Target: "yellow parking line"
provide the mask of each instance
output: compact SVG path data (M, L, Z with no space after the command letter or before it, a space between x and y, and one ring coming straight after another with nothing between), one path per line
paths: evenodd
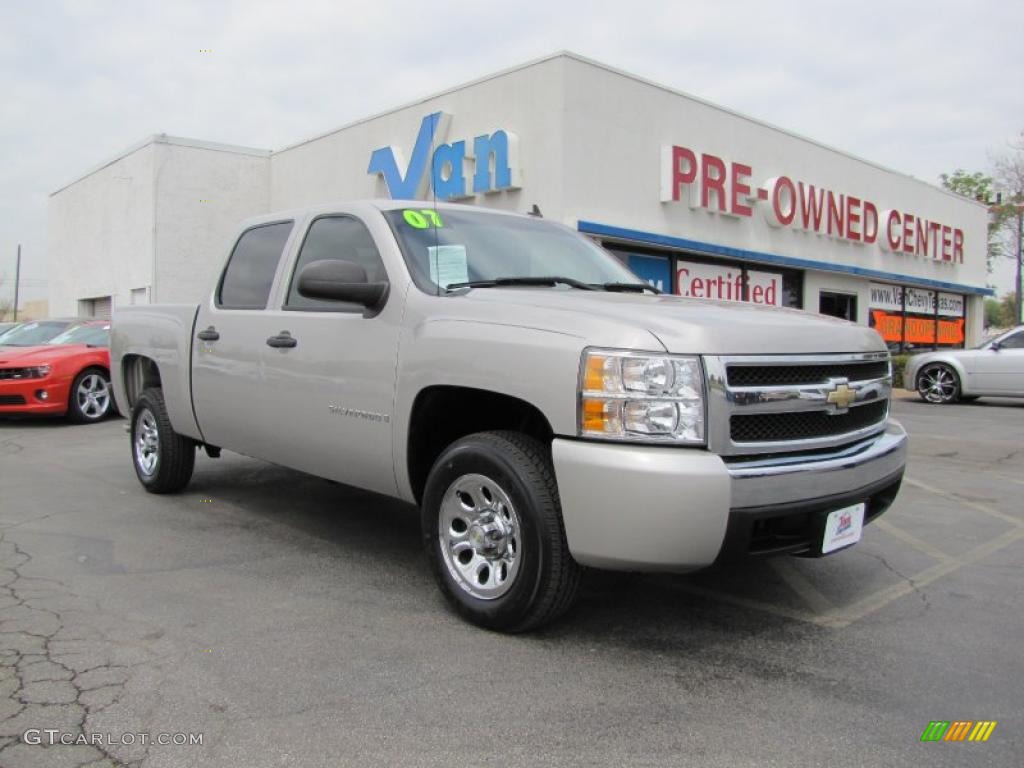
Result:
M890 603L910 593L966 566L977 562L999 550L1024 538L1024 526L1018 526L1011 530L958 556L951 556L946 560L907 578L908 580L889 587L867 596L850 605L838 609L831 614L819 617L819 623L833 627L844 627L886 606Z
M964 505L990 516L997 518L1018 527L1024 525L1024 521L1018 519L986 505L963 497L953 492L946 491L914 479L904 476L904 482L914 487Z
M769 566L782 578L791 589L795 592L817 613L822 613L833 610L837 607L823 594L797 569L789 559L775 558L768 562Z
M1020 485L1024 485L1024 480L1011 476L999 473L982 470L982 471L1004 480Z
M899 528L885 519L878 519L871 525L897 538L931 557L941 561L949 559L951 555L941 551L926 542Z
M829 608L817 613L794 609L764 601L742 597L704 587L673 582L672 587L686 593L782 617L830 628L843 628L885 607L894 601L984 558L1007 546L1024 539L1024 526L1017 526L1003 534L958 556L943 554L942 561L918 573L908 576L906 580L874 592L849 605ZM811 591L802 592L784 575L792 565L788 563L775 571L796 591L815 608L831 603L795 569L790 572L804 581ZM770 561L774 569L776 561Z

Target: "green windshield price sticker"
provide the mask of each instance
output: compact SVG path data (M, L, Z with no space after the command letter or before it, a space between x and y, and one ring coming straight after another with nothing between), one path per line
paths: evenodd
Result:
M418 229L425 229L430 227L439 228L443 227L441 219L437 211L432 209L423 209L417 210L407 209L403 211L404 220L411 226Z

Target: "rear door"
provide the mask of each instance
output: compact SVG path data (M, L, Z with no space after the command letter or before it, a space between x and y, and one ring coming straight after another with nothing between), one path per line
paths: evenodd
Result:
M255 457L268 458L276 437L268 431L264 411L261 358L268 337L275 333L275 320L267 310L275 280L295 225L292 220L256 225L242 233L234 247L213 295L199 310L192 347L192 390L197 422L206 442Z
M270 313L274 332L290 335L295 345L288 347L262 345L265 380L265 424L277 437L269 460L337 481L388 494L396 493L392 451L392 417L402 296L396 294L394 281L384 307L370 317L360 305L304 298L297 293L298 272L309 262L326 259L352 260L365 268L370 282L390 280L377 243L363 217L347 213L329 213L311 219L293 264L283 278L278 308ZM380 229L379 236L384 239L386 226L382 219L369 223Z

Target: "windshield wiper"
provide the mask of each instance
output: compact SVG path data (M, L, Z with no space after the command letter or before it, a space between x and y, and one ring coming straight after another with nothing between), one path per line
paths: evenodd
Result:
M598 284L600 288L610 292L632 292L641 293L648 290L655 294L662 294L661 290L647 283L606 282L608 283Z
M447 291L463 288L483 288L513 286L553 286L561 284L582 290L594 291L599 289L591 285L572 278L557 276L538 276L534 277L508 277L485 280L459 282L450 284L446 287Z

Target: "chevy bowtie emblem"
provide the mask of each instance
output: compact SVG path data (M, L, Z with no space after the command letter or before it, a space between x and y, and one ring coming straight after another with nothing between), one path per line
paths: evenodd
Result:
M846 410L856 399L856 391L851 388L847 384L843 383L837 385L834 390L830 391L827 396L827 402L836 406L838 410Z

